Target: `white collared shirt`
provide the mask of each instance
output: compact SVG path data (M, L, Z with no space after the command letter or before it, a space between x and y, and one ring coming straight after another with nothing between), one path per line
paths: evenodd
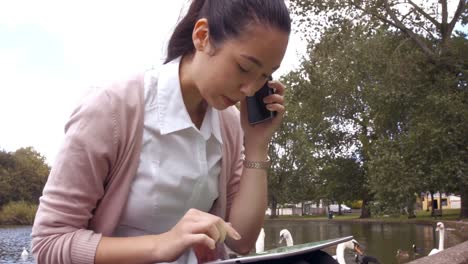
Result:
M148 71L145 75L145 110L142 149L137 174L130 188L129 196L118 226L114 232L114 236L136 236L150 234L160 234L170 230L191 207L207 212L218 197L218 178L221 170L222 142L218 111L209 106L199 131L193 123L184 104L181 91L179 77L180 58L168 63L155 70ZM198 263L193 250L189 250L173 263Z

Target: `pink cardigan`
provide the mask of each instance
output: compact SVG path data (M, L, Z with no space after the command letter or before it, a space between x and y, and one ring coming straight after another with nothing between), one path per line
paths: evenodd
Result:
M65 128L65 139L44 188L32 230L32 250L38 263L71 263L69 264L94 263L97 246L102 236L111 236L119 221L120 216L127 199L130 185L138 167L141 148L144 113L143 77L139 76L128 80L115 83L104 89L96 91L80 104L75 110ZM242 168L241 155L243 135L239 120L239 112L234 106L220 112L220 120L223 143L222 169L219 179L219 196L209 212L228 220L231 203L238 190ZM225 248L220 244L212 255L222 259Z

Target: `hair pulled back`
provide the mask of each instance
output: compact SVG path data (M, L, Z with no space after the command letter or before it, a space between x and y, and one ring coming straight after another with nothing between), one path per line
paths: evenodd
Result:
M215 44L220 44L227 39L237 37L248 25L254 22L271 26L284 32L289 34L291 29L291 22L288 10L283 0L193 0L186 15L177 25L169 41L166 63L180 56L193 53L195 49L192 40L192 34L195 24L199 19L204 18L208 20L210 36L210 40Z

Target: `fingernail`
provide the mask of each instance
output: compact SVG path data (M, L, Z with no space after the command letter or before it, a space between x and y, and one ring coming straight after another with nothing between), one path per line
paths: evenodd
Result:
M240 234L237 232L235 232L234 235L235 235L234 239L239 240L242 238Z

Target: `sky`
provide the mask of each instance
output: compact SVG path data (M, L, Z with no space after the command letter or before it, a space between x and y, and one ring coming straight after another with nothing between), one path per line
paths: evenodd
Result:
M157 63L162 56L163 49L177 21L185 0L92 1L55 1L51 0L31 1L14 0L16 1L1 1L0 7L0 149L14 151L22 147L31 146L45 156L47 164L52 165L64 136L64 126L80 98L93 86L97 86L111 80L115 77L142 71ZM296 35L292 35L289 46L281 67L274 77L284 74L298 65L297 52L305 49Z
M119 76L125 76L148 69L162 58L163 49L178 19L182 7L186 0L150 0L116 1L102 0L98 1L86 0L77 1L47 0L36 1L28 0L0 1L0 150L14 151L22 147L32 146L44 156L48 164L52 165L64 136L64 126L79 100L90 88L112 80ZM298 66L300 56L305 53L305 44L293 30L288 47L280 69L272 76L277 78ZM451 4L451 10L457 5Z

